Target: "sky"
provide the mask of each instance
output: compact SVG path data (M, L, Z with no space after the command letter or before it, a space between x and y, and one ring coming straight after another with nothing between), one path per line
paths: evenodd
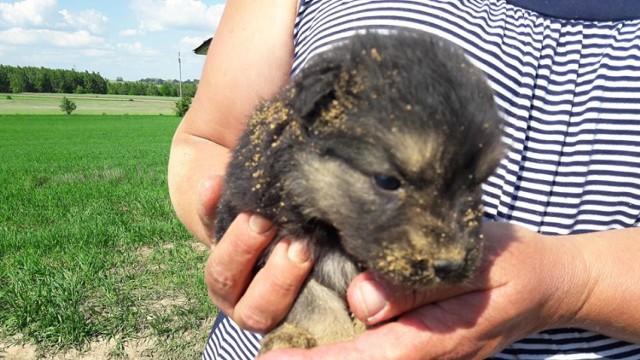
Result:
M182 61L182 80L199 79L205 56L193 54L194 48L214 34L224 7L225 0L32 0L0 1L0 64L16 66L32 66L81 71L97 72L107 79L114 80L119 77L131 81L147 78L178 79L180 75L178 63L178 51Z

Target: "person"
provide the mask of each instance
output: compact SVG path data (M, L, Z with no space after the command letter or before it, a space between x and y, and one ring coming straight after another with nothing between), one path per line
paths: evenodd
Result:
M497 359L640 359L640 269L636 261L640 256L640 56L640 8L634 0L583 1L483 0L229 0L207 56L197 94L190 109L175 132L169 163L169 187L173 206L184 225L205 244L212 244L215 209L229 155L255 104L275 94L310 58L358 31L410 27L440 36L458 44L487 77L505 122L504 141L509 149L496 173L484 185L485 222L483 228L489 259L479 278L460 285L406 293L365 272L355 278L346 295L355 316L373 327L352 341L306 349L281 350L265 354L264 359L475 359L491 357ZM279 243L265 266L254 277L251 271L259 255L278 230L269 221L254 214L240 214L211 253L204 272L211 299L222 312L216 320L202 358L239 359L255 357L260 336L283 319L314 262L304 245L288 238Z

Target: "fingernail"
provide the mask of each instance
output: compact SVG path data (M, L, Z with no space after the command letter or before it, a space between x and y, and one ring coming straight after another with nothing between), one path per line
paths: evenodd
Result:
M372 322L377 315L388 305L381 288L375 283L371 281L362 281L357 288L357 294L361 307L365 314L367 321Z
M252 214L249 220L249 227L251 231L257 234L263 234L270 230L273 225L271 222L264 218L258 215Z
M292 241L288 249L288 256L290 260L298 264L303 264L309 260L310 256L308 247L305 242L301 241Z

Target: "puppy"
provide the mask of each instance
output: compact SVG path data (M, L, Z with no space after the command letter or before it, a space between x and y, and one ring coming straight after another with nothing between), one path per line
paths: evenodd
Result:
M394 283L411 288L422 288L463 281L474 275L480 261L482 240L479 230L481 219L481 184L494 171L502 156L501 123L489 88L482 73L468 62L460 50L443 40L418 31L371 33L356 35L318 56L273 99L264 103L254 112L229 164L222 197L217 212L216 232L219 240L239 211L257 213L273 221L280 228L275 242L284 237L307 242L315 257L315 266L283 324L264 337L261 352L284 347L311 347L353 338L362 326L355 325L345 301L346 289L355 275L365 268Z

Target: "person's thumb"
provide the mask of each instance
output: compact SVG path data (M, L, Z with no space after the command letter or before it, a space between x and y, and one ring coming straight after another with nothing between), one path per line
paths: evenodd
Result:
M201 180L198 187L198 203L197 212L200 220L204 226L208 240L211 241L215 238L215 228L214 230L216 208L221 197L224 179L219 175L210 175Z
M356 317L367 325L374 325L383 321L391 319L423 305L442 300L470 291L462 286L442 285L434 288L422 289L405 288L397 286L377 277L372 272L364 272L354 279L347 291L347 297L350 308Z

